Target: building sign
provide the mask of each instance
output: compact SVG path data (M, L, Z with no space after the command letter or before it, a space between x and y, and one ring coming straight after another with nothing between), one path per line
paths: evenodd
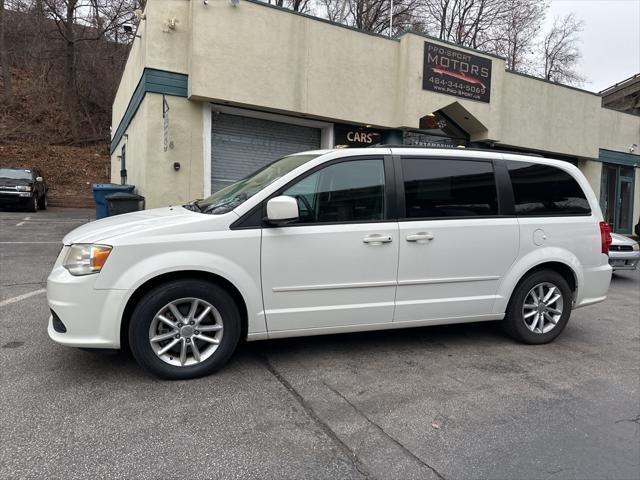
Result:
M369 128L345 125L334 125L334 145L337 147L366 147L382 143L382 132L378 130L374 130Z
M436 92L488 103L490 102L491 71L492 60L445 46L425 42L423 73L423 89Z

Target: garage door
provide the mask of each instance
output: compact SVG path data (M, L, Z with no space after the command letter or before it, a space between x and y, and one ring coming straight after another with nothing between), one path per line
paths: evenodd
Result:
M212 117L212 144L211 153L212 159L211 176L212 193L233 182L245 177L265 165L283 156L302 151L320 148L320 129L266 120L213 112Z

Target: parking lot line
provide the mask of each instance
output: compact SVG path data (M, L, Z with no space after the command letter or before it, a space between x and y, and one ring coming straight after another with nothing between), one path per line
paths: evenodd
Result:
M0 241L0 244L60 244L63 242L59 241Z
M14 297L1 301L0 302L0 307L2 307L10 304L15 303L40 294L46 292L46 289L45 290L44 288L33 291Z
M43 224L68 224L87 223L93 221L90 219L82 219L60 220L38 219L23 219L18 223ZM0 222L12 222L16 219L4 219L0 218Z

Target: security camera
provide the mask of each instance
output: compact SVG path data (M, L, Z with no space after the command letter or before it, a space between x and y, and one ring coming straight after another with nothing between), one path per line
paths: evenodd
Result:
M126 23L121 26L126 34L132 34L134 31L134 25L129 23Z
M630 146L629 151L630 153L634 153L635 149L639 146L638 145L634 143Z

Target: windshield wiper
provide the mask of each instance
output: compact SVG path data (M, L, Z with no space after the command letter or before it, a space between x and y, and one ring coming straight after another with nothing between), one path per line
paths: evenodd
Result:
M194 201L184 205L182 205L182 207L188 210L196 212L202 212L202 208L196 203L200 200L194 200Z
M220 214L225 213L232 210L241 203L249 198L247 194L244 192L237 195L226 201L219 203L210 205L201 210L202 213L210 213L221 208L226 208L225 212L219 212Z

